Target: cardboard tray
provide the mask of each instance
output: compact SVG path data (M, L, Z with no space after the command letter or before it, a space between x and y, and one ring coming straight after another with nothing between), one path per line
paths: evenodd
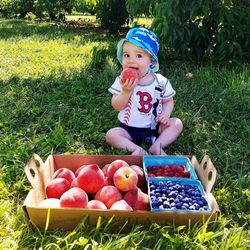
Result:
M128 226L137 223L145 225L149 225L153 222L163 226L169 223L174 223L177 225L192 225L198 223L203 223L207 220L215 220L220 211L217 203L211 191L216 180L217 172L209 156L204 156L200 164L194 156L190 157L191 162L194 167L198 177L203 185L210 206L212 210L209 214L200 212L194 213L183 212L183 213L170 212L156 213L148 211L125 211L103 210L78 209L66 208L38 208L38 204L45 198L45 188L54 173L58 168L67 167L75 172L81 165L95 163L102 167L106 164L108 164L117 159L125 160L130 165L136 164L143 167L143 157L126 155L50 155L45 162L36 154L33 154L31 158L25 167L25 173L32 187L23 203L23 210L30 224L40 230L73 230L79 223L87 218L90 225L96 226L102 220L115 222L122 226L126 223ZM119 229L116 225L117 231Z

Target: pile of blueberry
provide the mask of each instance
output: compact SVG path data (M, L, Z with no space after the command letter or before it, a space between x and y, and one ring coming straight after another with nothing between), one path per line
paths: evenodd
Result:
M153 210L156 209L184 210L205 211L209 210L208 209L208 204L206 199L199 189L197 185L185 183L181 183L178 181L174 181L168 180L170 181L161 181L157 182L149 181L149 191L151 202L151 206Z

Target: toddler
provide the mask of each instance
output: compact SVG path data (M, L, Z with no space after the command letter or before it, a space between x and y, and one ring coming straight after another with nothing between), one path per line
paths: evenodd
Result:
M111 129L106 133L106 142L115 148L129 151L134 155L142 155L148 153L140 146L144 143L150 143L149 153L155 155L160 155L162 148L166 147L176 140L184 127L180 119L170 116L174 108L173 96L175 95L175 91L172 87L168 79L158 73L159 65L157 56L159 48L158 40L155 34L148 29L141 27L137 27L131 29L127 34L125 38L120 41L117 46L117 57L122 66L123 70L131 68L136 70L138 77L129 79L121 83L121 76L116 77L115 81L108 91L113 94L112 99L112 106L118 112L119 126Z

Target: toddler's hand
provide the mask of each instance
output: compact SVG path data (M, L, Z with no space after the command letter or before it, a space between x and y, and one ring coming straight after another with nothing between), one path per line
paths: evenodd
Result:
M132 92L138 81L138 79L131 78L130 80L128 79L123 83L121 82L122 91L125 92Z
M159 123L160 123L165 126L169 126L170 124L170 118L162 115L160 115L156 117L156 122Z

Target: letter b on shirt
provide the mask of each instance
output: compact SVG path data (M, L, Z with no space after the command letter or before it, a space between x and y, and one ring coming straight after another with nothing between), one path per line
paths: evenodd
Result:
M148 92L143 92L139 91L135 94L139 95L139 102L141 106L142 107L138 108L139 111L145 113L149 113L152 107L152 106L151 102L153 98L152 97Z

